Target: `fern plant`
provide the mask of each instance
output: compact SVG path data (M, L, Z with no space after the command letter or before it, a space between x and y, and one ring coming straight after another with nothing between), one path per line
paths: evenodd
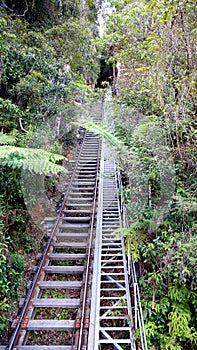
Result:
M109 126L96 123L89 119L90 120L87 120L81 121L77 123L73 123L83 127L89 131L95 133L95 134L103 137L109 141L112 145L117 147L117 148L121 149L122 152L125 153L127 152L127 148L121 140L112 132L108 130L108 127Z
M15 140L14 137L13 137L10 135L5 134L1 133L0 134L0 145L4 145L9 144L9 145L13 144Z
M38 174L45 174L62 172L62 171L66 172L66 170L63 166L56 164L56 162L64 159L64 156L56 154L40 149L18 147L11 145L4 145L10 142L9 136L0 133L0 163L1 167L6 166L16 169L17 168L30 171L30 172Z

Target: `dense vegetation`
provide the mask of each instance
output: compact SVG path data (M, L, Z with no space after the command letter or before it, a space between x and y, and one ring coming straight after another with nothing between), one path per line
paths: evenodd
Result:
M115 132L127 147L127 151L120 150L120 161L127 178L125 186L125 200L130 223L129 236L135 259L138 260L140 275L139 281L141 289L148 343L148 348L165 349L197 349L197 323L196 319L197 303L196 255L197 241L196 228L197 188L196 171L197 152L196 145L197 121L196 117L197 101L196 63L195 59L197 38L196 33L196 2L191 0L187 1L144 0L131 2L122 0L112 2L117 9L108 21L106 31L101 44L105 48L114 49L109 61L119 63L120 71L113 88L117 96L114 103Z
M138 266L141 294L149 349L174 350L197 349L197 323L196 319L197 305L197 267L196 251L197 247L196 222L197 197L196 162L197 158L196 141L197 130L196 105L197 88L196 69L196 0L161 0L111 1L114 10L107 20L104 37L99 39L96 24L98 2L90 0L82 1L6 1L1 1L0 72L0 97L1 141L0 154L2 171L0 177L1 192L0 263L1 311L8 308L8 298L16 298L16 289L8 289L11 284L17 287L25 264L24 255L33 248L29 232L35 229L29 220L21 188L20 173L22 168L40 176L44 173L57 172L61 169L60 157L53 152L66 154L66 147L73 139L73 127L70 123L77 113L77 105L91 99L93 93L90 87L96 83L99 72L99 57L108 58L108 64L114 65L113 98L113 129L110 135L102 126L97 133L102 133L118 146L120 156L118 160L124 176L124 198L129 220L127 238ZM6 318L1 316L0 329L7 328Z
M38 230L32 222L29 213L37 215L37 219L43 220L45 212L42 202L37 201L45 183L48 193L53 196L58 177L50 175L65 170L61 163L75 137L76 129L70 122L78 113L78 105L84 101L91 92L90 85L95 83L99 71L94 40L96 33L96 9L93 1L82 2L62 1L12 1L6 0L0 2L0 122L1 126L0 141L0 152L1 168L0 183L1 189L0 226L0 312L0 330L4 331L1 337L6 337L5 332L8 328L9 320L10 300L17 300L21 275L27 263L27 254L35 249L35 236L39 242L40 237ZM44 181L44 173L49 175Z

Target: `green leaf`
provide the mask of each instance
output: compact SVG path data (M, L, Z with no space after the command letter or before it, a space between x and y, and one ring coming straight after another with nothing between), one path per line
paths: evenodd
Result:
M2 166L8 166L14 168L22 168L31 172L39 174L45 174L62 172L66 172L66 170L63 166L55 164L56 161L62 160L65 158L61 155L53 154L44 150L38 149L26 148L11 146L0 146L0 160Z

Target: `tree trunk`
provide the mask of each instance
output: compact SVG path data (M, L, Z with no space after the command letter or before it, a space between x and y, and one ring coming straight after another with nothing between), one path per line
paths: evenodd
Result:
M85 22L86 16L86 7L85 9L86 5L86 0L81 0L80 3L80 20L82 24Z

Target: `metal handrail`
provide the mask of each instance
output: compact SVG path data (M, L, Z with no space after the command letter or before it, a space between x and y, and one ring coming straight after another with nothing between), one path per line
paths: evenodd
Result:
M115 167L115 178L119 192L119 199L118 203L119 207L119 213L121 220L121 228L124 228L125 226L125 222L123 214L124 213L123 198L122 183L121 179L121 175L119 169ZM128 308L131 319L131 326L133 329L134 325L133 318L131 307L131 302L130 300L130 305L128 305ZM131 344L132 350L136 350L136 344L133 333L132 335ZM127 292L129 295L129 299L131 299L129 288L129 282L127 278L127 282L126 284L127 288ZM125 266L127 265L126 252L125 252L124 253ZM124 237L122 234L121 237L122 245L125 246L124 243ZM125 250L124 248L124 252Z

